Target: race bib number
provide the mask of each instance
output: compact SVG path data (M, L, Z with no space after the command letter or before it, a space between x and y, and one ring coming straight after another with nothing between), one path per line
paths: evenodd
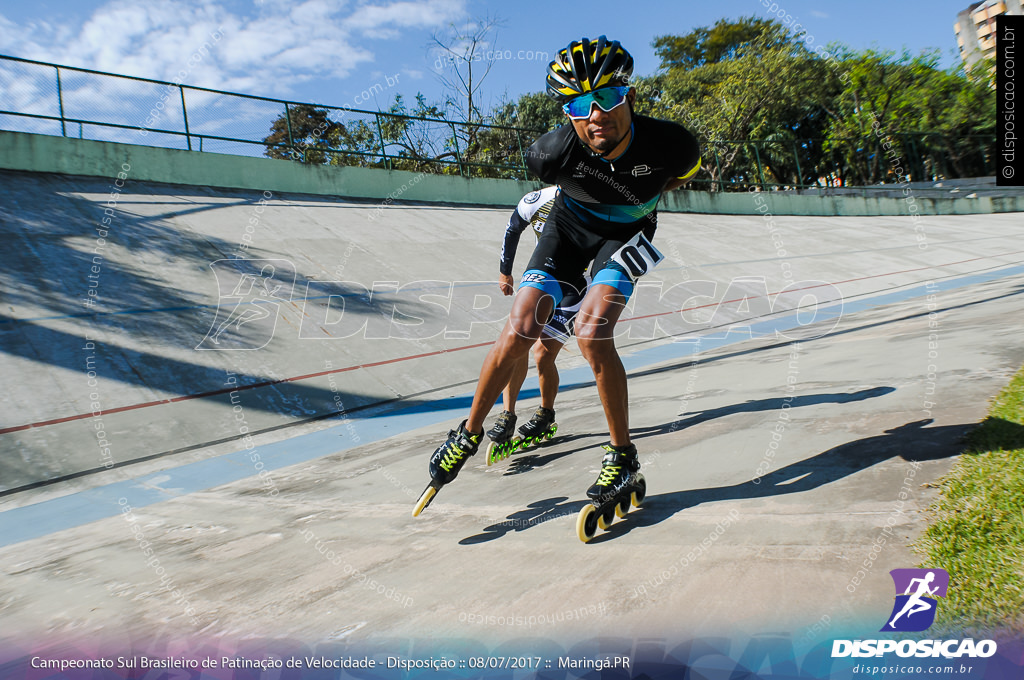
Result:
M640 232L613 254L610 258L621 265L634 281L648 272L660 263L664 259L664 255Z

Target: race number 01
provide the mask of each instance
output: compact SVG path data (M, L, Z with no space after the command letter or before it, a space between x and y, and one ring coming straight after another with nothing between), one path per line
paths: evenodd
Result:
M611 259L622 265L634 280L645 274L655 267L664 259L664 255L640 232L627 242L617 251L613 254Z

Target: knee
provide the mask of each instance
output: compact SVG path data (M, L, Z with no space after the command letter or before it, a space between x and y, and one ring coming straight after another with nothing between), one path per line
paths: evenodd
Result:
M582 349L585 345L589 346L599 342L609 340L612 336L612 328L606 321L598 317L591 317L584 320L578 320L574 328L578 343Z
M548 368L554 364L555 357L554 353L550 351L546 345L542 343L535 343L533 351L533 357L538 369Z
M577 334L577 340L578 348L585 359L592 363L592 360L599 355L602 348L600 340L592 335L581 335Z
M537 323L533 317L529 315L513 315L506 326L503 339L506 344L526 351L529 347L540 335L543 328L542 324Z
M511 319L505 330L506 342L517 345L524 343L531 343L539 334L541 327L529 319Z
M542 331L546 321L540 318L543 313L542 309L527 308L525 311L519 312L514 309L509 319L507 330L516 335L519 339L533 341L540 337Z
M591 364L615 352L614 340L611 334L603 327L599 325L589 325L582 327L576 325L577 343L583 357Z

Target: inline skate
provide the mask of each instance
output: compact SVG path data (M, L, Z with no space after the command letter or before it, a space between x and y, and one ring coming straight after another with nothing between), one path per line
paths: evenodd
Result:
M451 430L446 441L433 452L430 459L428 469L431 478L430 482L421 495L413 511L413 517L418 516L430 503L436 494L442 487L455 479L468 458L476 454L484 433L473 434L467 431L465 427L467 421L463 420L457 430Z
M640 465L635 447L631 444L625 447L617 448L607 444L602 447L606 452L598 479L586 492L591 501L582 508L577 518L577 534L581 541L587 542L595 536L598 528L606 530L610 527L616 516L623 519L631 507L639 507L646 495L646 482L643 475L639 474Z
M554 422L555 416L554 410L543 407L539 407L531 419L518 430L521 436L521 440L516 450L521 451L538 444L553 437L557 430L558 425Z
M517 417L512 411L502 411L491 430L486 433L491 440L487 450L486 461L489 466L515 453L523 440L519 436L514 436Z

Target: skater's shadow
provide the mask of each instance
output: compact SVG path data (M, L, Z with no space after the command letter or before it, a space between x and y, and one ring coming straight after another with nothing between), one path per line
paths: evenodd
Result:
M585 446L564 451L560 450L548 452L544 450L578 440L602 436L596 433L584 433L562 436L556 435L555 438L525 452L511 455L509 466L502 476L508 476L520 474L545 466L554 461L579 451L590 449L593 446Z
M505 520L484 528L482 533L468 537L459 541L459 545L473 545L490 541L504 536L509 533L522 531L542 523L556 518L575 515L584 505L583 501L563 503L569 499L563 496L537 501L528 505L526 509L508 515Z
M642 438L670 433L711 420L739 413L779 410L785 406L793 408L828 403L842 404L864 400L881 396L894 392L896 388L889 386L881 386L850 393L834 393L801 395L790 398L786 397L752 400L739 404L734 404L691 414L672 422L645 428L631 428L631 438Z
M640 510L631 511L624 520L617 520L607 532L600 532L590 543L597 543L614 539L637 528L653 526L667 520L680 511L709 502L755 499L809 491L842 479L889 459L898 457L908 462L937 460L961 453L963 436L973 428L972 424L926 428L932 421L925 419L888 430L883 434L843 444L811 457L731 486L698 489L648 495ZM651 490L651 478L648 474L648 489Z
M631 438L638 439L667 434L708 421L737 413L780 410L785 404L792 408L828 403L843 404L883 396L896 390L890 386L881 386L850 393L832 393L803 395L790 398L776 398L753 400L696 413L675 421L655 426L630 429ZM557 460L585 450L593 450L595 446L589 445L545 454L539 449L532 449L529 453L515 454L504 476L520 474L542 467ZM595 433L571 435L546 442L543 446L556 446L580 439L597 438L606 443L605 435Z

